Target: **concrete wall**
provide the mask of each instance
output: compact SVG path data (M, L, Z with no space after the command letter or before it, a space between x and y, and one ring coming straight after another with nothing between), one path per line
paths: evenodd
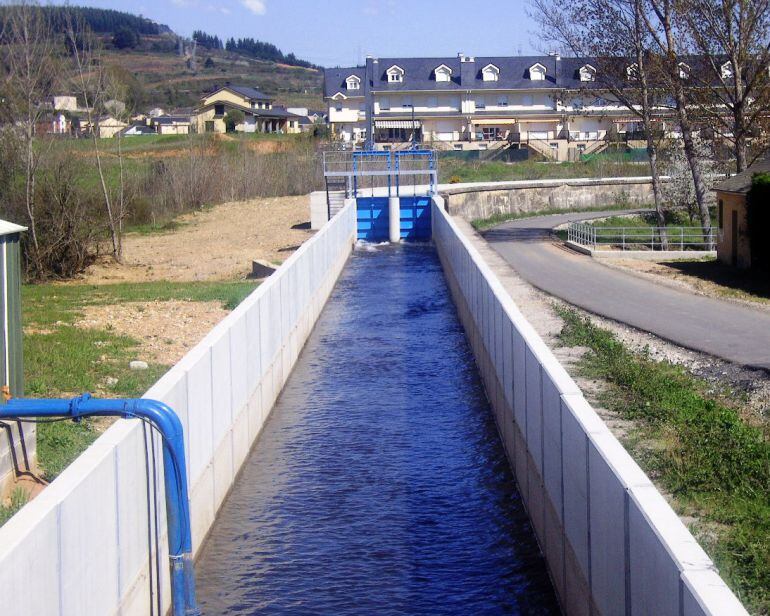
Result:
M463 184L440 188L441 195L445 199L449 213L471 220L487 218L495 214L534 212L549 209L581 210L627 204L631 207L647 206L653 203L652 186L649 176L632 178L618 178L558 180L548 180Z
M646 614L658 616L739 615L747 612L717 574L715 567L670 506L593 410L576 385L522 314L473 246L444 211L442 198L433 200L433 235L454 300L471 344L494 412L500 434L563 609L568 615L601 614Z
M176 411L184 424L192 516L192 533L195 552L200 548L219 508L264 423L352 249L355 235L355 208L347 207L305 244L147 392L145 397L164 401ZM142 428L139 422L120 420L108 430L36 498L0 529L0 575L7 590L2 597L0 612L17 616L61 616L146 615L149 601L145 460ZM165 539L165 510L162 504L159 511L163 525L162 564L164 605L169 605L167 550Z

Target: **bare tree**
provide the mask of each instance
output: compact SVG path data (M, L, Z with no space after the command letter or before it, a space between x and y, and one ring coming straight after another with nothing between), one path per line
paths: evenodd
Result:
M55 90L58 72L54 58L55 45L50 23L40 6L25 1L7 8L2 35L2 56L4 72L4 96L9 108L9 119L20 138L24 155L25 207L32 246L31 257L37 270L41 270L41 251L37 227L36 188L38 170L45 150L41 145L37 130L50 110L45 104L50 100Z
M705 236L711 232L711 220L708 204L708 189L705 174L698 156L698 151L694 136L694 126L690 109L692 100L690 96L691 89L687 79L687 71L682 64L683 60L680 49L683 42L678 26L677 0L644 0L645 10L641 10L641 16L647 31L651 45L650 55L661 86L670 92L683 144L684 153L690 167L701 226Z
M708 118L716 133L727 137L732 144L738 173L743 171L751 162L748 152L748 142L755 133L754 129L765 121L770 112L770 0L681 0L678 6L682 27L698 57L697 67L693 67L691 78L695 91L701 94L698 101L702 115Z
M662 228L665 224L663 194L658 165L658 146L656 136L655 121L659 92L652 87L648 62L649 37L642 18L643 0L532 0L532 16L542 25L541 32L549 32L553 42L566 48L575 56L586 58L596 69L595 80L586 90L592 93L603 92L607 103L622 106L641 123L646 141L658 226ZM665 231L661 240L665 245Z
M68 12L66 18L66 35L75 71L75 80L80 93L84 100L87 123L92 143L108 225L112 247L112 257L117 261L122 260L122 223L125 212L115 207L106 179L100 141L99 113L104 110L104 105L108 79L101 56L101 47L86 25Z

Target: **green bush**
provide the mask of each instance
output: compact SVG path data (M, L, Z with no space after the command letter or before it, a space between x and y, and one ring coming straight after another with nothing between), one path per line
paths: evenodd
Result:
M751 252L751 261L752 267L770 273L770 247L764 235L770 226L770 173L761 173L753 175L751 188L747 196L747 222Z

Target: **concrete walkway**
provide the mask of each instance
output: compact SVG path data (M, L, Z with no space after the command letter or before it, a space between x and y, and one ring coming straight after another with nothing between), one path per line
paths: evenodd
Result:
M550 234L553 228L564 223L632 212L617 211L577 213L523 219L502 224L482 234L492 247L525 279L537 288L595 314L647 331L683 347L706 353L745 366L770 370L770 313L735 303L711 298L661 285L605 266L551 241Z

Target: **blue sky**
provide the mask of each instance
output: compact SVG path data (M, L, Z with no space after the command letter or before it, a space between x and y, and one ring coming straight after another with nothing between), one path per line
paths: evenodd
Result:
M292 51L300 57L325 66L351 65L361 61L368 54L379 56L415 56L454 55L461 52L471 55L513 55L519 53L537 53L539 43L531 34L531 24L526 14L526 0L222 0L83 0L74 3L138 13L169 26L178 33L188 35L197 29L224 37L251 37L273 43L287 53Z

